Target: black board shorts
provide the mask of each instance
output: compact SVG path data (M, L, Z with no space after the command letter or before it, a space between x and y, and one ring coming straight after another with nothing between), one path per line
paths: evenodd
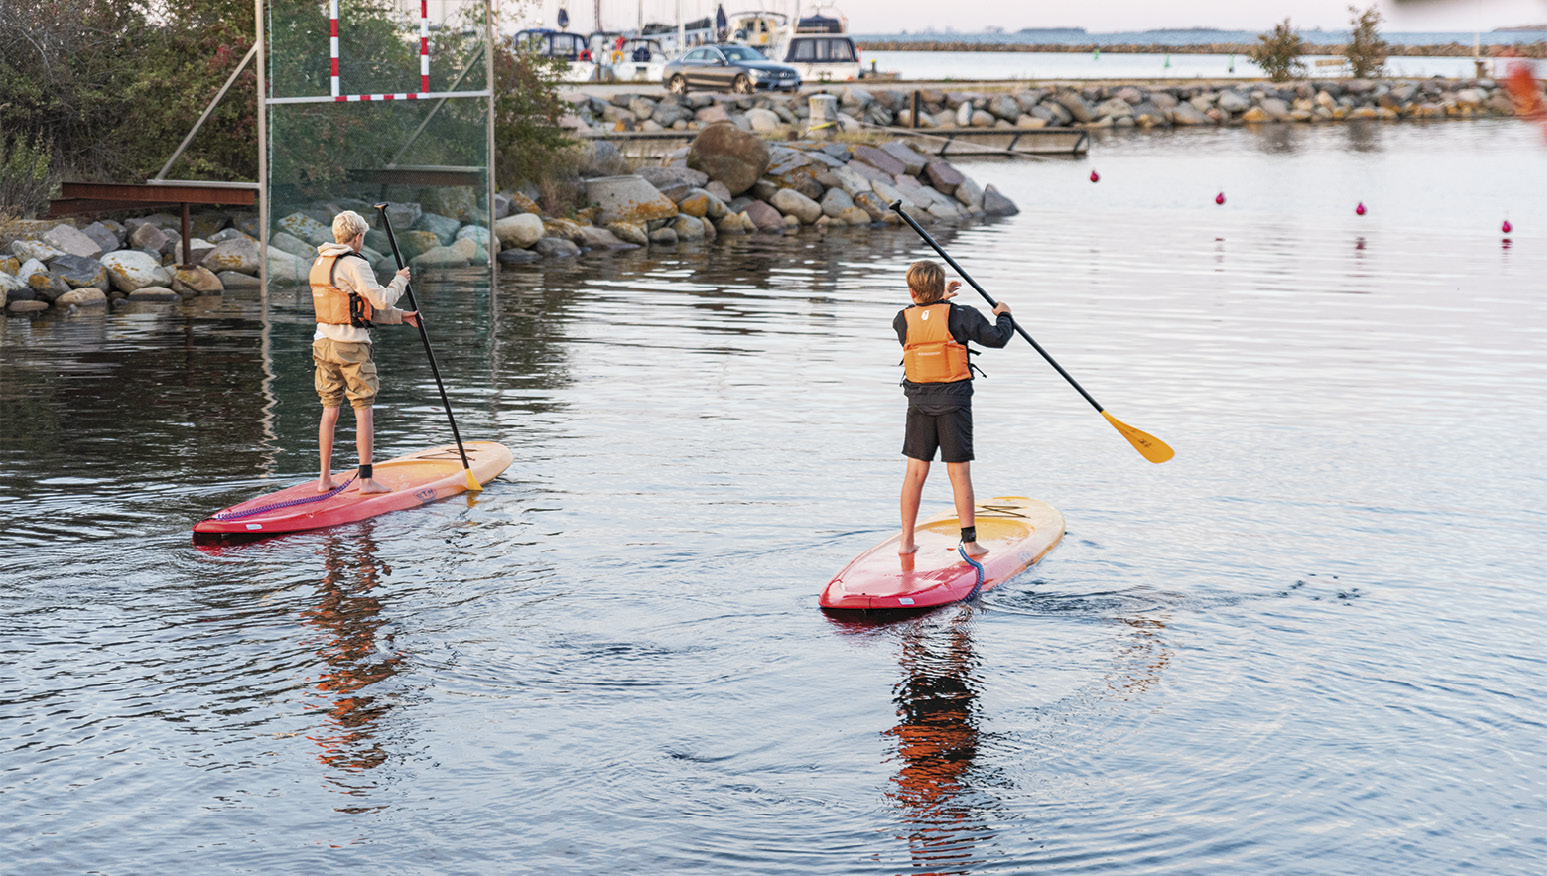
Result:
M938 449L942 461L948 463L968 462L974 459L972 411L970 407L961 407L937 414L930 414L911 406L907 412L905 438L902 453L908 457L928 462L933 460Z

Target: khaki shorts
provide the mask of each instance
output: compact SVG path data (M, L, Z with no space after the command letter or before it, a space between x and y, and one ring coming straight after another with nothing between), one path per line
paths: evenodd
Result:
M370 408L379 390L377 369L372 359L371 344L340 342L327 338L315 339L312 347L315 364L315 387L325 408L341 406L346 396L353 409Z

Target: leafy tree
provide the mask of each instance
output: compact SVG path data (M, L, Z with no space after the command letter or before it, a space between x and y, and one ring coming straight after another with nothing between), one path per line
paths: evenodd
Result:
M1290 19L1286 18L1282 23L1275 25L1271 31L1258 35L1258 43L1248 51L1249 57L1263 69L1272 81L1279 82L1304 76L1308 69L1300 59L1304 51L1304 43L1297 31L1290 25Z
M1353 77L1366 78L1381 76L1389 45L1380 35L1378 30L1382 17L1376 5L1372 5L1362 13L1353 5L1348 6L1353 27L1351 41L1345 46L1344 53L1350 64Z
M524 182L537 182L555 170L574 143L559 127L559 121L569 108L557 97L557 83L569 62L546 57L525 50L511 37L499 37L496 43L494 57L496 183L500 189L512 189Z

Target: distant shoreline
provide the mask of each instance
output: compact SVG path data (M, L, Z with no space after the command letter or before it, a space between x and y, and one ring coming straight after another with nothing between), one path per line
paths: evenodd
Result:
M1096 51L1119 54L1246 54L1257 44L1233 42L1170 45L1150 43L1103 44L1033 43L927 40L878 40L856 37L856 46L862 51L978 52L1055 53L1092 53ZM1473 57L1474 46L1451 42L1431 45L1388 45L1387 56L1430 57ZM1547 57L1547 40L1533 43L1485 45L1481 47L1482 56L1487 58L1516 56L1539 59ZM1344 44L1307 44L1302 47L1304 55L1339 55L1344 51Z

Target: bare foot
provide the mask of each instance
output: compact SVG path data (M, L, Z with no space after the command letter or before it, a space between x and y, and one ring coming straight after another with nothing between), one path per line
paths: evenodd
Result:
M358 481L357 491L361 493L384 493L391 492L390 488L382 485L370 478L363 478Z
M318 481L317 492L321 493L325 493L335 489L335 485L329 475L321 475Z
M964 543L962 547L969 556L975 559L985 556L990 552L989 549L982 547L976 541L968 543Z
M916 544L911 539L900 544L898 553L903 555L916 553L918 549Z

